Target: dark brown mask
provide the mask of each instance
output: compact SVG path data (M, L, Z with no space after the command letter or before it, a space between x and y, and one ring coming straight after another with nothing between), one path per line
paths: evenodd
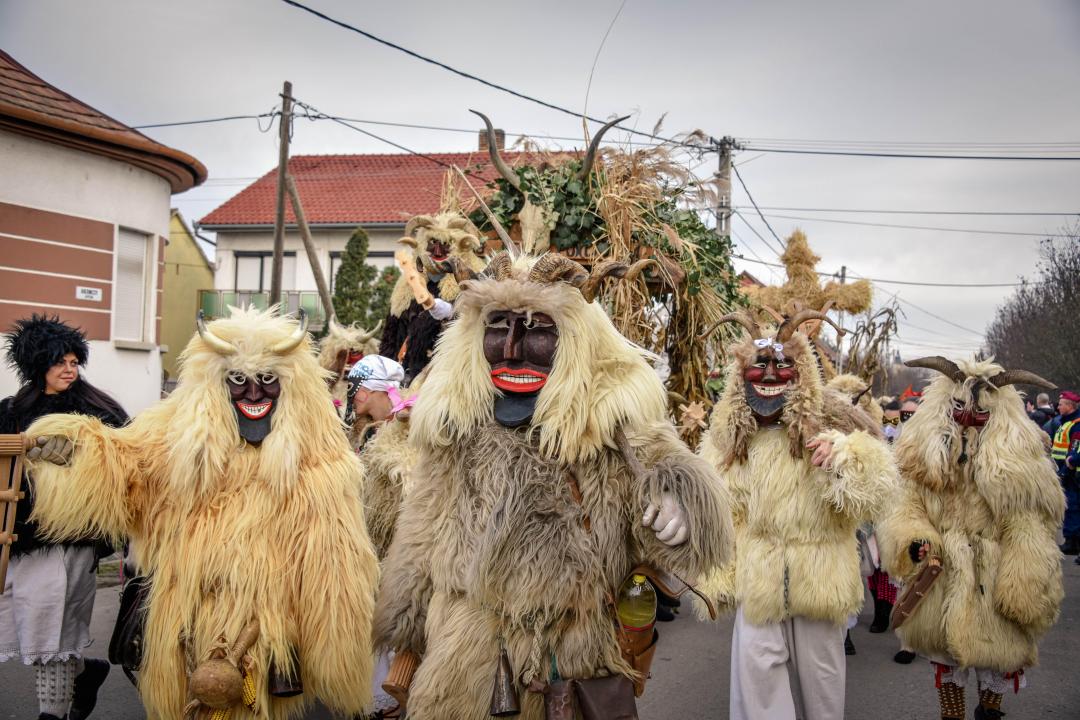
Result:
M529 422L533 414L537 395L547 382L551 370L558 341L557 327L551 317L542 313L525 314L506 310L493 311L487 318L484 339L484 355L491 368L492 383L504 393L495 401L495 419L506 427L518 427Z
M227 377L227 385L237 418L239 433L247 442L258 445L271 431L271 417L276 407L276 403L280 393L280 382L275 374L267 372L258 374L254 377L250 377L239 371L231 371Z

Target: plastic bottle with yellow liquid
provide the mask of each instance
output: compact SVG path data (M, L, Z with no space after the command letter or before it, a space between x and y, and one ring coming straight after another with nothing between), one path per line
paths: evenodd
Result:
M639 634L645 642L646 646L651 642L657 607L657 597L653 587L644 574L633 574L620 588L616 606L616 611L620 624L627 633Z

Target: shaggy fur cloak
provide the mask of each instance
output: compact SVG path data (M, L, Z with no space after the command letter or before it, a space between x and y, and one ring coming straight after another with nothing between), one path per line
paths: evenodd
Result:
M710 571L703 588L731 611L741 603L747 620L757 626L797 616L842 624L861 607L864 595L855 529L874 516L897 480L890 451L880 439L880 427L844 394L824 387L818 367L804 334L795 333L785 345L784 354L794 359L800 377L789 391L779 427L759 428L746 401L742 373L758 352L750 341L737 346L729 363L724 394L714 409L710 427L702 441L700 456L719 469L723 484L730 491L735 530L735 562ZM832 462L827 468L814 467L805 444L816 437L833 442Z
M1037 664L1037 642L1056 620L1063 595L1061 557L1055 538L1064 514L1064 495L1051 460L1046 456L1041 430L1027 418L1021 398L1012 386L981 392L979 404L991 413L983 430L968 429L967 462L959 465L962 428L952 420L954 400L965 402L975 378L986 380L1003 369L992 362L961 362L957 365L969 376L963 385L939 375L926 390L920 410L907 422L895 448L903 483L877 531L884 564L891 576L909 580L917 570L907 552L912 541L925 540L942 560L944 571L916 612L897 632L910 647L923 655L956 661L961 666L1009 672Z
M259 619L262 631L252 651L257 707L254 717L275 720L299 713L305 703L317 699L343 714L359 713L370 699L370 627L378 567L363 524L360 466L345 437L308 338L284 356L271 350L297 330L295 321L267 313L234 310L232 317L211 322L209 330L238 349L234 355L219 355L197 334L185 348L178 389L122 429L110 429L95 418L49 415L29 428L30 436L61 435L74 439L75 451L69 466L31 463L38 491L36 517L50 537L60 539L98 533L113 537L131 536L139 546L141 571L152 576L139 687L149 717L178 720L187 701L187 673L210 652L219 634L232 641L251 618ZM225 377L234 369L250 377L267 371L278 376L282 389L267 438L256 448L241 440ZM270 698L267 685L269 663L288 669L290 648L297 649L305 694L291 699ZM246 709L236 708L233 718L252 716Z
M410 689L409 716L418 720L439 718L486 719L501 643L507 649L521 696L523 720L543 718L542 697L523 688L531 678L547 679L553 657L561 676L577 678L632 672L620 655L608 599L635 564L645 561L689 579L728 558L731 531L728 501L711 469L682 445L666 416L664 389L639 352L620 336L598 304L585 302L579 291L561 281L547 284L527 280L534 258L519 258L509 278L470 281L457 302L458 317L440 341L411 423L410 437L419 453L384 570L376 618L376 640L379 647L411 650L424 656ZM500 309L545 312L555 320L560 336L549 380L540 393L530 426L511 430L493 421L494 388L482 348L486 314ZM668 548L640 523L645 506L667 492L684 506L691 532L687 543ZM637 480L615 447L615 431L622 427L649 474ZM581 503L574 500L573 482L580 489Z

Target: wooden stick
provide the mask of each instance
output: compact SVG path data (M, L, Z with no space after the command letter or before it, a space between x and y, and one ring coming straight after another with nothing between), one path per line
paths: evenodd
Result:
M282 111L279 128L279 157L273 251L270 291L270 306L280 302L282 276L285 216L285 180L287 168L291 126L292 90L291 82L285 80L282 95Z
M306 220L294 178L286 173L286 187L294 212L311 268L324 309L327 323L336 315L327 282L323 275L317 256L309 226Z

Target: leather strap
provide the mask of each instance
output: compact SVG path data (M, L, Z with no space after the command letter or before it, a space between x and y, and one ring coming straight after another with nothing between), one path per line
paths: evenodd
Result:
M715 605L707 596L674 573L669 571L661 571L647 564L638 564L629 574L644 574L662 593L678 599L688 591L697 596L706 606L711 620L717 620L717 611ZM678 584L673 584L670 580L674 580Z

